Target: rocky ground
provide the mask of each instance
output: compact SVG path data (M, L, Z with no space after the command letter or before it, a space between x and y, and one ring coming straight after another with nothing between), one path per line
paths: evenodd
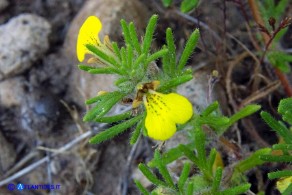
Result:
M224 114L230 115L241 105L250 103L248 97L253 97L255 91L246 87L252 79L254 61L239 44L241 43L248 47L252 44L244 22L243 16L235 3L227 1L227 8L224 13L221 0L215 0L208 4L204 3L191 15L203 22L191 21L184 15L180 15L175 8L164 9L160 1L132 0L84 0L0 0L0 162L0 194L18 194L17 191L7 191L7 183L26 183L33 184L48 183L61 184L61 189L55 194L139 194L132 181L133 177L140 179L144 185L150 185L136 168L137 164L150 160L155 143L144 137L134 149L129 146L127 133L100 145L88 145L91 130L99 130L105 127L98 124L83 123L81 119L86 111L84 100L94 96L101 90L109 91L114 88L112 82L114 78L107 75L91 75L78 69L75 51L75 45L79 27L89 15L97 15L103 23L102 37L107 33L113 41L122 42L122 37L119 22L123 17L126 21L134 21L140 35L144 30L148 20L152 14L157 13L159 18L153 49L160 48L165 41L165 31L167 27L173 28L178 50L181 53L185 41L193 29L200 27L202 36L196 52L190 60L190 65L195 71L196 78L180 88L179 92L187 96L199 110L207 105L206 99L211 102L208 91L208 79L211 71L216 68L220 74L220 80L216 85L211 98L220 100ZM226 136L230 141L238 143L243 156L255 149L275 143L277 140L274 133L269 131L265 125L260 121L258 116L254 116L232 128ZM271 82L277 78L270 78L268 85L269 93L253 101L262 104L264 108L273 112L280 98L285 96L279 84ZM179 134L166 144L166 148L186 140ZM285 37L283 47L290 48L291 30ZM49 194L48 191L31 191L23 194ZM254 172L249 174L252 182L259 175ZM269 168L259 168L264 174ZM291 5L287 8L286 13L292 10ZM179 169L179 162L173 169ZM227 161L231 155L225 154ZM256 32L255 26L250 32ZM253 187L257 192L257 183ZM247 12L247 18L252 13ZM113 112L119 112L119 107Z

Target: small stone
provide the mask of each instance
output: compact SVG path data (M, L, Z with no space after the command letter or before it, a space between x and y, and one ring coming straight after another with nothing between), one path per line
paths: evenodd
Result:
M7 79L1 82L0 80L0 104L5 107L19 106L21 103L24 93L24 87L25 79L22 77L17 77L13 78Z
M6 0L0 0L0 12L1 12L6 9L9 5L9 2Z
M28 131L28 132L32 132L37 131L39 136L48 137L52 132L53 128L56 124L60 115L60 103L58 98L48 90L40 89L34 89L27 94L23 101L20 112L22 117L20 121L22 128Z
M227 104L225 95L221 92L223 91L222 86L221 87L217 81L217 83L213 83L214 87L211 91L210 89L210 95L209 92L209 82L210 76L212 72L211 70L196 70L193 75L193 79L179 86L177 92L182 95L188 98L193 105L195 109L194 111L196 112L200 112L213 102L217 100L220 104L225 105ZM224 106L219 108L224 110Z
M38 59L46 52L49 47L49 43L48 39L51 31L51 26L44 18L31 14L22 14L13 18L7 23L0 26L0 79L6 78L23 72L29 68L33 63L34 61Z

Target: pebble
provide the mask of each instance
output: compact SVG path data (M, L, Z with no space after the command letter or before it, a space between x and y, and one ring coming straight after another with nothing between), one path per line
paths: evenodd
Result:
M11 19L7 23L0 26L0 80L4 78L10 77L21 73L28 69L33 63L35 61L41 57L49 48L49 42L48 38L51 31L51 26L49 22L43 18L39 16L31 14L22 14Z
M0 81L0 104L3 106L8 108L14 106L18 106L21 104L24 93L24 85L25 79L22 77L13 77L15 78L10 78L3 81Z

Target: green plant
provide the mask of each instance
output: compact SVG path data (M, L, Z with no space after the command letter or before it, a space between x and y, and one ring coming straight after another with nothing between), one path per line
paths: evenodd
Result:
M219 154L215 148L212 148L208 154L206 147L207 141L205 133L202 127L207 125L219 134L223 133L226 129L238 120L257 111L261 107L257 105L251 105L241 110L236 114L228 118L219 114L219 106L218 102L214 102L205 109L200 115L196 115L192 120L190 129L188 130L190 139L189 144L181 144L161 154L157 149L155 152L154 157L148 164L148 166L142 163L138 167L150 182L151 181L156 187L152 192L148 192L137 180L135 182L140 190L143 194L227 194L240 194L245 192L250 188L250 184L245 181L243 185L234 181L240 177L243 177L242 172L235 177L226 185L222 185L222 175L225 170L222 165L219 165L215 156ZM172 173L167 170L167 165L178 159L183 157L188 159L189 163L185 163L179 179L176 181L171 178ZM162 177L162 179L158 179L156 175L154 175L150 168L157 169ZM191 167L195 167L199 169L196 174L190 174Z
M292 98L288 98L280 101L278 108L278 111L281 116L283 121L278 121L275 119L268 113L264 111L261 112L261 115L265 122L276 132L279 137L283 139L283 143L275 144L272 146L272 150L270 154L262 155L260 157L261 160L268 162L275 162L282 163L280 162L291 164L292 162L292 128L291 130L292 122ZM269 179L273 179L290 178L290 185L285 189L283 189L282 194L291 194L292 190L292 170L282 170L274 172L268 174ZM290 129L283 123L286 122L290 125ZM278 186L280 181L279 180L277 184Z
M291 17L283 17L283 12L288 5L289 1L287 0L275 1L269 0L267 1L249 1L250 6L256 23L259 25L259 28L262 33L262 37L264 45L264 49L262 55L260 59L260 63L263 64L266 55L271 65L274 67L275 72L279 79L288 97L292 97L292 89L288 79L286 77L285 73L290 71L289 63L291 62L291 56L284 51L279 50L279 44L280 40L284 34L287 30L287 26L291 24L292 20Z
M95 62L94 66L85 64L79 64L78 66L80 69L92 74L113 74L117 75L115 83L117 90L113 92L102 93L97 96L86 101L86 104L90 105L94 104L93 108L87 112L83 119L86 122L91 121L107 123L119 122L120 123L102 132L90 139L90 143L99 143L119 134L131 127L136 126L136 128L132 135L131 144L135 143L141 133L145 131L145 120L146 116L145 109L136 108L140 111L136 113L129 111L113 116L105 116L113 106L124 99L130 99L133 101L133 107L139 107L138 103L142 101L142 96L149 90L154 90L160 93L168 93L173 91L179 85L192 79L192 71L184 68L198 41L199 35L198 28L193 32L187 42L180 58L178 60L176 57L174 40L171 29L167 29L166 34L166 44L159 50L153 53L150 49L158 16L154 15L149 21L143 41L139 42L135 27L133 23L127 24L125 20L121 20L121 24L124 36L125 46L119 47L116 42L111 43L108 38L102 43L95 44L84 42L81 46L85 45L87 51L93 56L88 60ZM85 34L92 29L87 30L85 24L85 28L81 28L79 36L79 40L89 40L83 37L83 29L85 29ZM162 70L159 69L155 62L158 58L162 58ZM88 28L92 28L91 22L90 25Z
M213 102L199 113L193 113L192 107L188 100L182 96L175 93L176 87L192 79L192 70L185 68L188 59L191 55L199 39L199 30L197 29L191 34L179 59L178 60L173 36L171 28L166 29L166 42L161 49L155 52L151 52L151 45L158 16L153 15L148 23L144 37L141 42L138 38L134 24L121 20L121 24L125 42L124 46L119 47L117 43L111 42L106 35L102 44L98 39L88 42L88 38L83 35L98 34L101 28L93 29L92 24L101 24L98 18L91 17L88 23L81 27L77 52L81 62L87 52L91 56L87 62L91 65L81 63L77 67L92 74L116 74L115 84L118 89L112 92L100 92L97 96L85 101L89 105L95 105L86 114L83 119L86 122L90 121L102 123L114 123L115 125L99 133L90 139L89 143L96 144L112 138L128 129L133 129L130 140L130 144L135 144L142 134L160 140L167 140L177 131L185 131L190 141L186 145L182 143L176 147L164 152L155 150L153 159L149 162L139 164L139 168L144 175L155 187L151 192L144 188L140 181L134 180L137 186L143 194L194 194L198 193L207 194L240 194L246 192L250 187L245 173L255 167L265 163L267 159L271 160L271 148L264 148L252 153L249 157L238 162L234 166L234 170L228 179L223 179L223 173L229 172L229 169L224 167L220 154L215 148L207 148L209 141L203 127L208 127L217 139L232 126L235 122L256 112L260 109L260 105L248 105L229 117L222 115L217 101ZM173 179L172 174L166 166L180 158L187 158L188 162L184 164L181 174L178 180ZM108 113L112 107L122 101L127 102L130 99L132 103L131 109L120 114L109 116ZM291 123L291 100L283 100L279 107L279 111L285 121ZM274 128L279 129L279 134L284 137L290 136L291 132L280 123L275 123L267 113L263 112L262 116ZM289 141L285 140L287 145L276 145L276 149L282 149L284 158L291 159L287 156L291 147ZM161 137L149 133L161 123L160 118L165 124ZM156 60L161 59L161 69L156 64ZM291 173L287 172L278 172L281 176ZM191 172L192 167L198 169L196 173ZM158 170L159 174L154 174L153 169ZM145 106L139 106L143 100ZM149 120L150 115L156 116ZM178 111L175 107L181 107ZM163 135L165 132L168 136Z

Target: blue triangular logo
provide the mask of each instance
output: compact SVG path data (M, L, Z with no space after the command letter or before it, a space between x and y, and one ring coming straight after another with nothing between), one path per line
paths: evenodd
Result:
M16 188L21 191L24 190L24 185L20 183L19 184L18 183Z

